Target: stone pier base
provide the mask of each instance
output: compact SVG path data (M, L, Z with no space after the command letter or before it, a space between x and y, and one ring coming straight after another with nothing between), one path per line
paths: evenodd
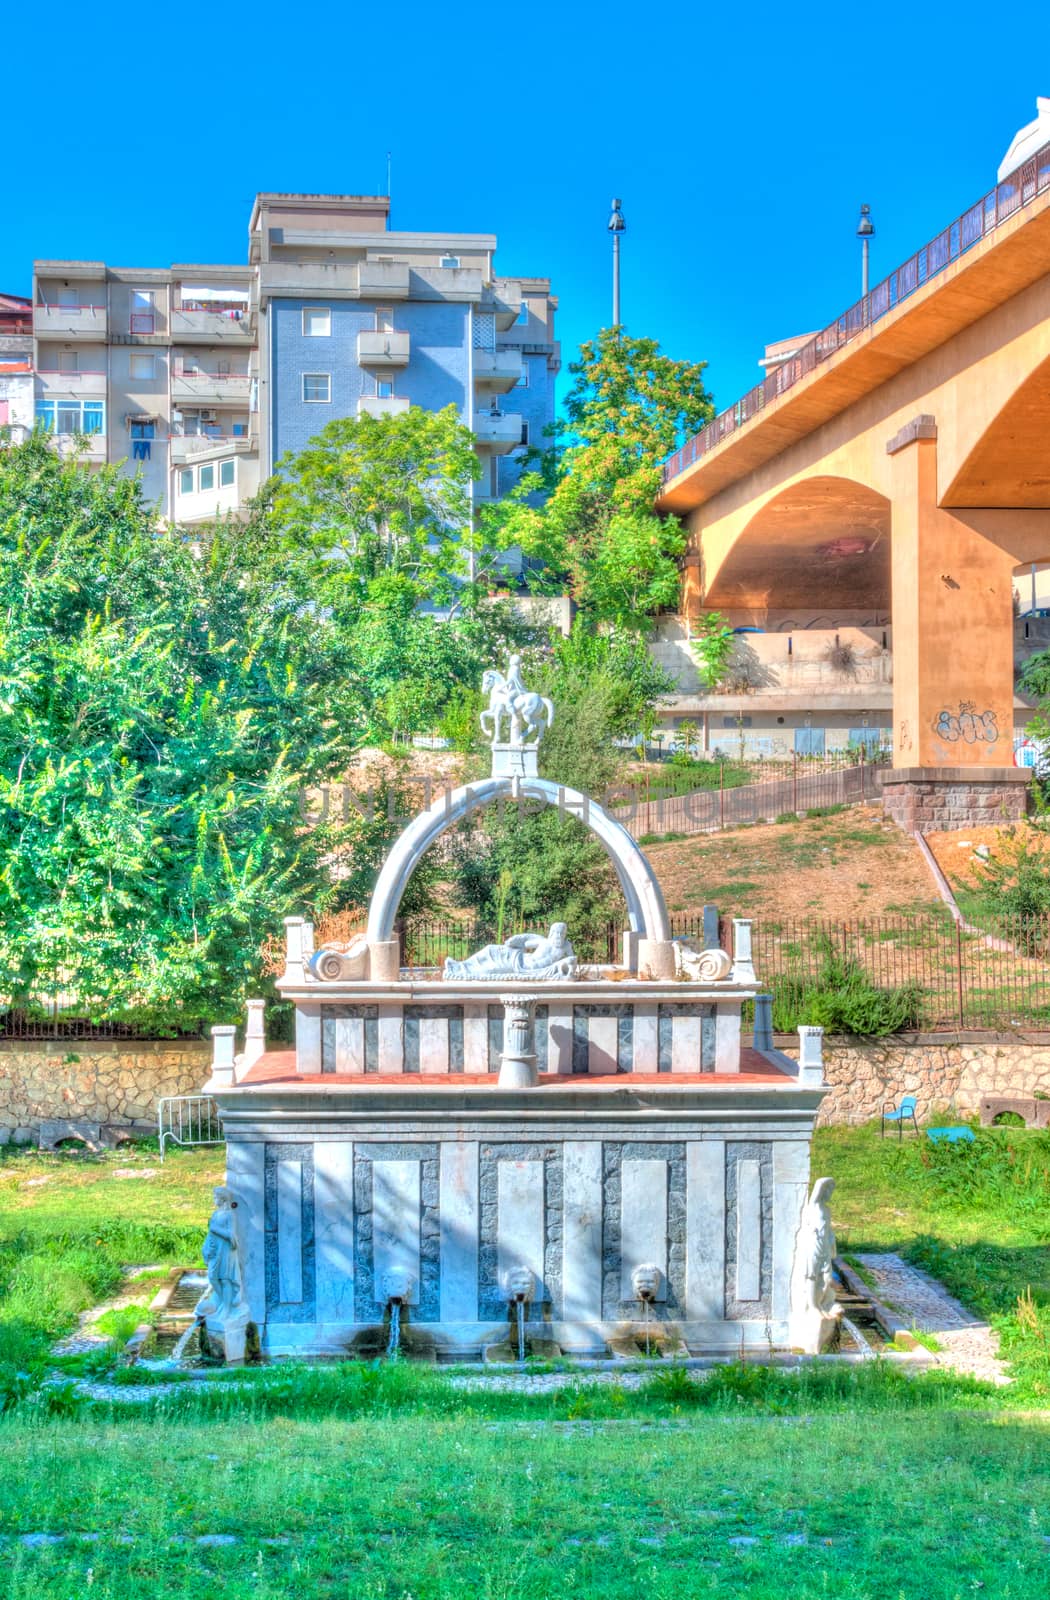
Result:
M905 831L922 833L961 830L978 826L1017 821L1025 816L1027 801L1027 785L1032 774L1027 770L1011 767L915 767L884 769L880 774L884 811Z

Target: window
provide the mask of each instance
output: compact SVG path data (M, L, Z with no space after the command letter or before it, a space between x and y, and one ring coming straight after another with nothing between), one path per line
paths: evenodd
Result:
M71 288L67 286L59 289L58 296L58 303L60 307L67 308L79 308L79 294L76 288Z
M522 447L529 447L529 422L523 421L521 427L521 434L520 443Z
M236 438L246 437L248 431L247 424L242 422L236 422L232 424L232 436Z
M36 425L49 431L67 435L76 433L99 434L104 431L104 410L102 401L75 400L67 401L41 400L36 402Z
M377 398L394 398L394 384L392 379L376 377L376 394Z
M140 334L153 334L155 330L154 295L151 289L141 291L133 291L131 297L131 310L129 324L130 332Z
M304 307L302 313L302 332L304 337L320 337L331 336L331 312L329 308L317 307Z
M460 257L453 255L445 255L440 258L440 265L442 269L454 270L460 268Z
M524 326L528 324L530 315L528 302L523 298L515 323L516 326Z
M129 374L132 379L145 380L152 380L155 372L155 358L152 354L132 353L129 356Z
M155 432L155 426L151 421L131 421L130 428L132 444L131 456L133 460L149 460L151 456L151 447Z
M62 351L58 356L58 372L65 374L76 374L78 370L78 353Z
M331 395L331 378L329 373L303 373L302 378L302 400L307 403L330 403Z
M377 307L375 311L375 331L379 333L390 333L394 332L393 313L392 308Z
M746 716L736 717L728 716L723 716L722 721L723 728L750 728L752 725L752 716Z
M232 486L235 481L235 462L232 460L227 460L219 463L219 479L220 487Z
M189 494L193 493L194 487L194 474L192 469L182 469L179 474L179 490L180 494Z
M202 465L199 469L199 488L201 492L213 490L214 485L214 464Z
M517 381L517 387L528 388L530 383L529 368L528 360L522 359L521 374Z

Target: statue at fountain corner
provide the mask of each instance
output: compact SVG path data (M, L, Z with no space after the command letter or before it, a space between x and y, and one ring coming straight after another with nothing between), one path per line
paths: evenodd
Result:
M231 1190L224 1186L217 1186L213 1192L215 1207L209 1221L202 1251L208 1278L206 1289L195 1307L194 1317L206 1325L208 1333L222 1342L227 1363L243 1361L247 1327L250 1315L245 1296L235 1213L237 1202Z
M791 1290L792 1343L810 1353L818 1353L832 1342L839 1326L841 1308L837 1303L833 1264L836 1251L836 1242L830 1212L830 1198L835 1186L834 1179L822 1177L814 1183L811 1195L803 1207L796 1241Z

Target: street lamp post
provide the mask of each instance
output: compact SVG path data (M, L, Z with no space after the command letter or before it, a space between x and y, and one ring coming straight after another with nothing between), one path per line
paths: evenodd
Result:
M875 229L870 216L870 206L864 203L860 209L860 217L857 229L857 236L862 240L862 297L867 297L869 290L869 255L870 239L875 235Z
M620 327L620 235L626 231L626 223L622 212L620 199L614 198L612 202L612 210L608 224L608 230L612 235L613 259L613 299L612 322L613 327Z

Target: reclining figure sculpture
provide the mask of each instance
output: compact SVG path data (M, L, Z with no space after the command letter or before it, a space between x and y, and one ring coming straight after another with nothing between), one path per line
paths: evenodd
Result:
M549 934L526 933L514 935L502 944L490 944L461 961L446 958L443 976L445 980L489 980L515 978L533 982L570 980L576 975L577 959L567 935L567 924L558 922L551 926Z

